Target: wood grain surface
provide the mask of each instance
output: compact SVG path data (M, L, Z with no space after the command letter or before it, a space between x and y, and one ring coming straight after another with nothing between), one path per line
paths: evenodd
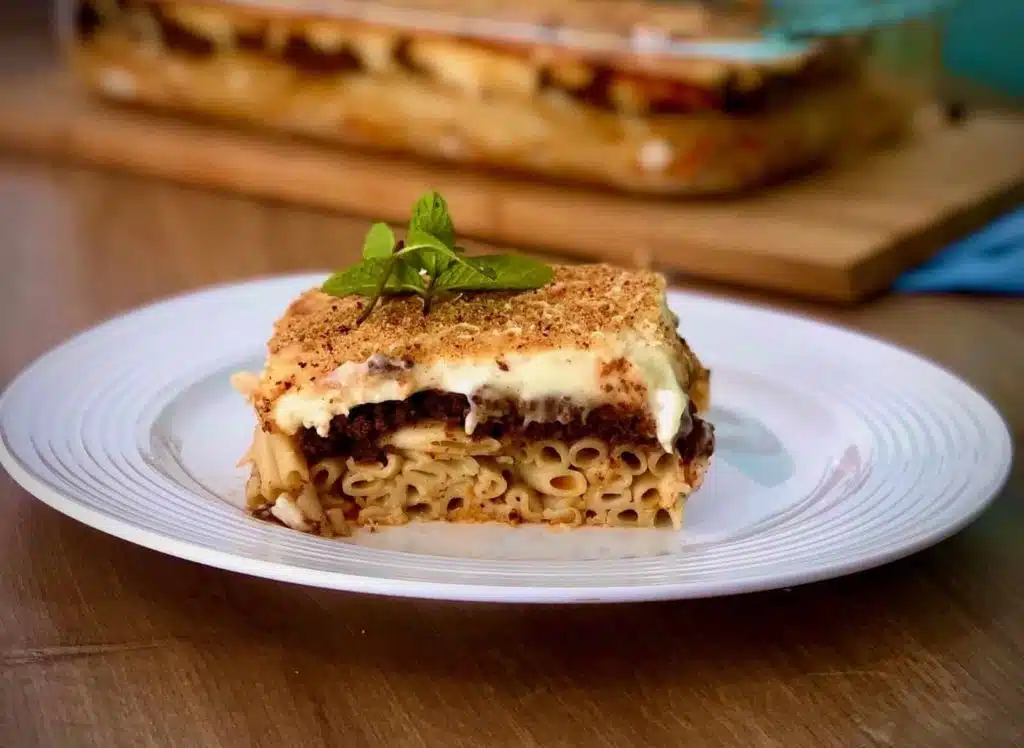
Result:
M499 747L722 746L742 748L1008 748L1024 744L1024 477L1018 463L1008 489L976 523L949 541L901 562L855 576L786 591L704 601L589 607L500 606L394 600L302 588L215 570L145 550L76 523L33 499L0 471L0 746L183 746ZM99 320L161 297L211 284L284 271L326 268L353 260L366 221L114 175L0 157L0 388L38 354ZM1024 426L1024 300L887 297L851 312L788 304L915 349L965 377L1001 407L1019 440Z
M300 139L101 104L85 96L61 67L41 64L0 75L0 146L237 192L391 220L402 220L414 198L427 188L437 188L449 199L464 233L480 238L626 263L650 263L711 280L841 302L855 302L887 288L900 273L1024 199L1024 115L981 113L956 128L924 115L915 136L902 145L847 160L842 166L735 200L697 201L634 198L577 186L548 185L488 172L465 170L367 151L357 151Z

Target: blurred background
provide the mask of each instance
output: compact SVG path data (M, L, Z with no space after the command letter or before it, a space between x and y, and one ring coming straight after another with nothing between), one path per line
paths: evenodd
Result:
M401 222L414 196L432 186L448 196L464 233L476 239L576 258L655 266L677 275L828 301L859 302L887 290L1019 293L1024 280L1018 207L1024 192L1024 69L1017 46L1024 30L1024 4L985 0L969 2L802 0L565 0L514 4L424 0L252 3L209 0L9 0L1 5L0 147L362 217Z

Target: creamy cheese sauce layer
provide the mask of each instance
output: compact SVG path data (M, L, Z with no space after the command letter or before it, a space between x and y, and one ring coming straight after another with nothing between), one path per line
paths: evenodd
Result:
M674 369L671 351L630 334L591 350L560 350L505 354L498 359L443 361L406 367L379 354L363 363L345 363L316 385L282 394L273 405L272 416L279 429L291 435L301 428L315 429L322 437L328 434L331 420L359 405L404 399L421 390L437 390L465 395L472 405L464 429L471 435L481 419L472 397L480 392L525 402L564 398L586 410L605 403L635 401L642 396L656 427L656 437L665 451L670 452L688 414L688 397Z

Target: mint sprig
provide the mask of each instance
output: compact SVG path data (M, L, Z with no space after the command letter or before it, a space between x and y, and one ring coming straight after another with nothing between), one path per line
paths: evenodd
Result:
M446 202L439 193L432 191L420 197L414 204L406 240L397 242L391 228L385 223L374 223L365 237L361 262L347 269L332 274L322 286L324 292L337 297L361 296L369 300L357 319L359 325L370 315L381 297L413 294L422 297L424 314L428 314L435 297L445 293L530 290L542 287L553 279L553 269L541 262L513 254L466 257L464 249L457 245L454 227Z

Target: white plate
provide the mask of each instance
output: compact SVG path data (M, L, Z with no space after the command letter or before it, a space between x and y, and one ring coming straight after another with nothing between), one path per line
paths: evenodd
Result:
M146 547L213 566L296 583L382 594L473 600L561 602L642 600L720 595L799 584L868 568L907 555L949 536L977 516L1005 483L1012 459L1008 429L992 406L968 386L930 363L880 342L804 319L701 296L673 292L669 304L682 317L682 332L713 371L713 420L719 446L704 487L689 503L682 533L665 530L475 526L420 523L334 540L309 536L251 519L239 509L245 472L235 466L250 437L253 415L227 381L232 371L260 368L272 322L298 292L322 281L319 275L271 279L212 289L157 304L107 322L47 354L24 372L0 399L0 461L21 485L48 504L81 522Z

